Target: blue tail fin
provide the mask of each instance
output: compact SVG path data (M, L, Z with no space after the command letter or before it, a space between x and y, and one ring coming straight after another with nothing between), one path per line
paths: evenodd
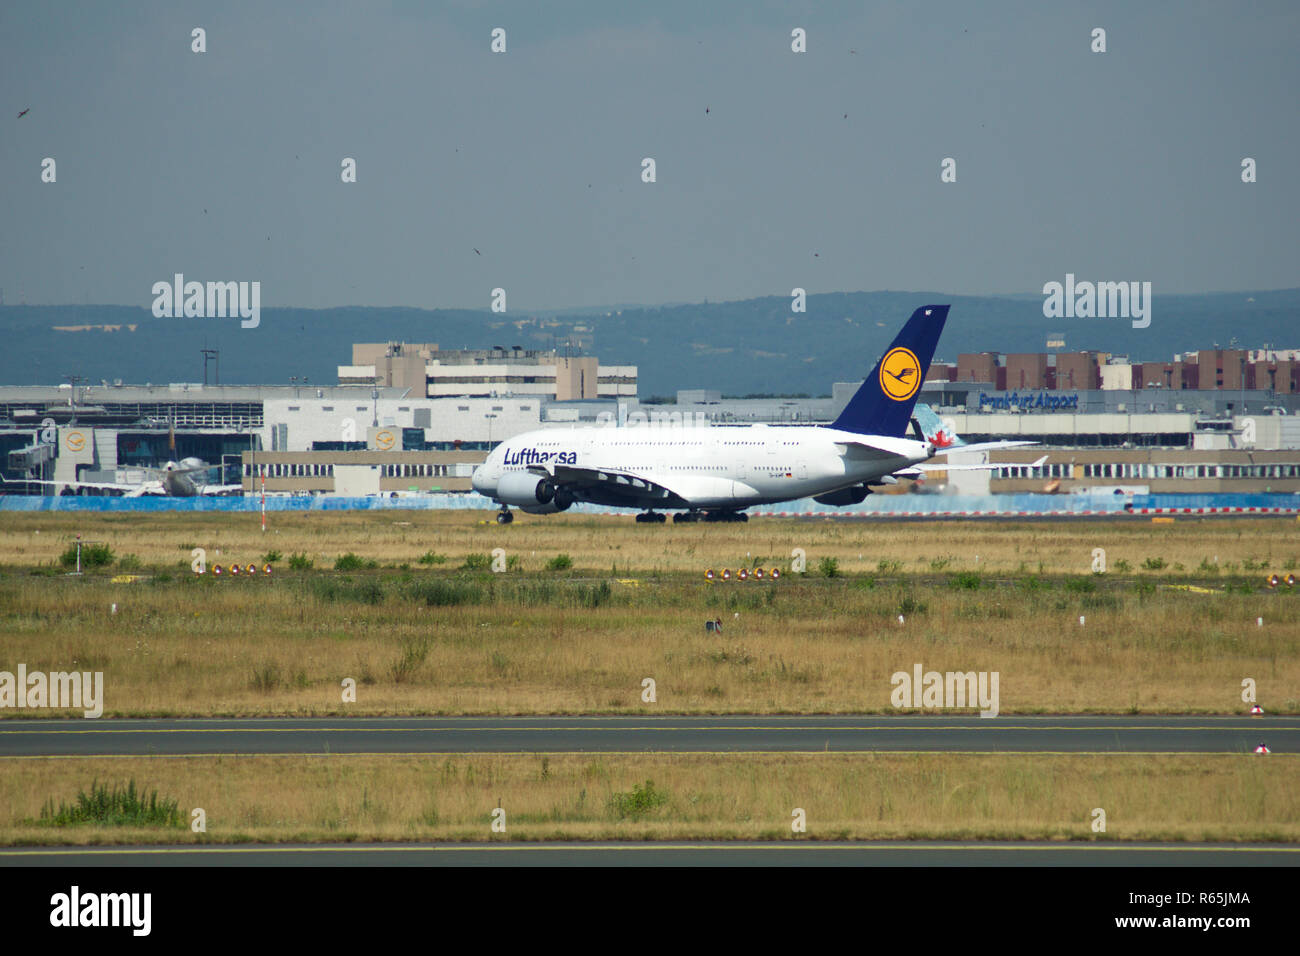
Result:
M948 305L928 305L916 310L862 385L832 424L833 428L863 434L905 437L921 386L926 376L949 310Z

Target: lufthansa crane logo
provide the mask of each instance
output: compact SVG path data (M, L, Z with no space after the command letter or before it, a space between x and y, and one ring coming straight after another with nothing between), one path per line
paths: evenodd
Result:
M889 351L882 361L880 367L880 384L883 392L890 398L897 401L904 401L913 397L919 389L921 384L920 362L912 351L903 347L898 347Z
M77 452L81 451L85 445L85 437L80 431L72 431L67 434L65 438L65 444L70 451Z
M390 431L385 429L375 434L375 443L378 448L382 450L387 450L393 448L395 441L395 435Z

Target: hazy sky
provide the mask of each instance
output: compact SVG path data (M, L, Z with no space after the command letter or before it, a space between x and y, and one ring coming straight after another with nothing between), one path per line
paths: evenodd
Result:
M510 311L596 305L736 299L771 294L888 289L1037 294L1050 279L1149 280L1158 294L1300 286L1300 185L1291 166L1299 155L1300 3L1175 3L540 3L4 2L0 12L0 282L5 302L151 304L150 286L181 271L191 280L261 280L263 307L361 305L487 308L492 288L505 287ZM1241 183L1242 157L1258 161L1258 183ZM342 158L357 159L358 182L340 182ZM506 29L507 53L489 52L492 28ZM191 53L192 28L207 29L207 53ZM806 28L808 52L791 53L792 28ZM42 158L57 160L57 183L40 182ZM956 159L957 183L939 182L943 158ZM1090 52L1092 28L1106 29L1107 53ZM657 183L641 183L642 158L656 159Z

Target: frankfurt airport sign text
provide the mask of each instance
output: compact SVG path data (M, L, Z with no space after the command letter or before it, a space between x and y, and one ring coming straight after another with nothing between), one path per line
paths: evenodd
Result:
M979 406L988 406L994 409L1007 409L1016 408L1024 412L1031 409L1052 411L1063 410L1078 410L1079 394L1058 395L1047 392L1013 392L1003 395L990 395L981 391L979 398Z

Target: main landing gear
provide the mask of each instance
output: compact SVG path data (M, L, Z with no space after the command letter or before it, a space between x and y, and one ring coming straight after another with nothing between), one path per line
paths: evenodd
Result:
M748 517L746 513L735 511L703 511L693 510L674 515L674 523L682 522L687 523L702 521L707 522L748 522Z
M712 511L706 513L703 520L707 522L748 522L748 516L745 512L731 511Z
M649 511L637 514L635 519L637 523L666 523L666 515L652 511Z
M505 525L512 523L513 519L513 513L504 505L501 510L497 515L496 519L498 524Z

